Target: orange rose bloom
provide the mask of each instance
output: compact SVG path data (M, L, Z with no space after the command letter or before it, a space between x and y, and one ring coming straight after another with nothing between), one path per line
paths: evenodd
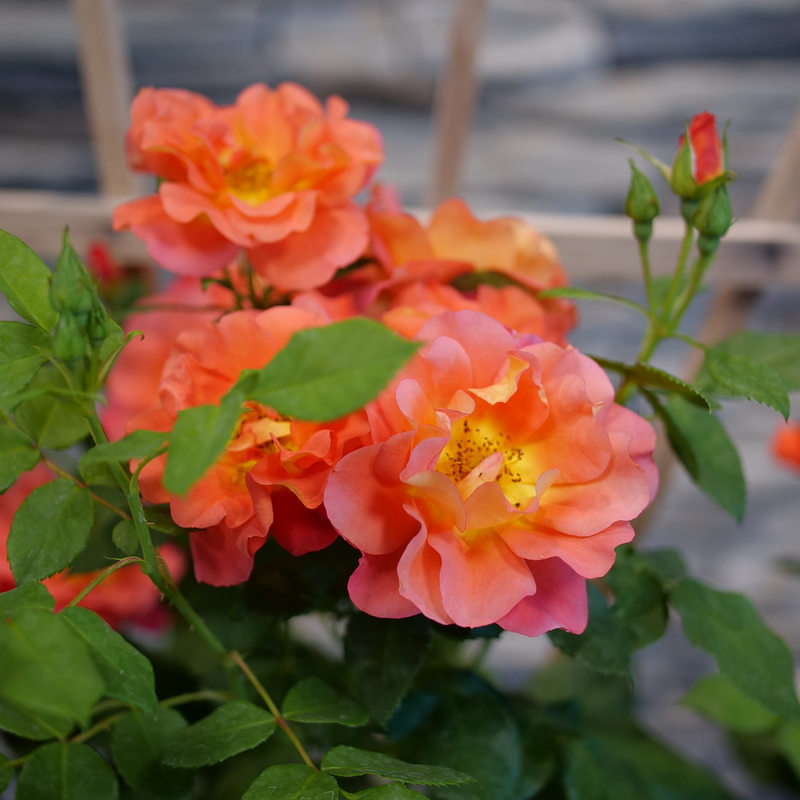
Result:
M316 98L297 84L285 83L272 90L260 83L243 90L233 106L218 107L200 95L180 90L143 89L133 102L127 145L129 162L134 169L154 174L163 180L157 194L121 205L114 211L114 230L130 229L144 240L152 257L165 268L183 275L206 276L228 264L244 247L254 267L272 285L287 291L310 289L328 282L337 269L359 258L368 241L365 213L351 201L383 160L381 136L372 125L347 118L348 105L339 97L332 96L324 109Z

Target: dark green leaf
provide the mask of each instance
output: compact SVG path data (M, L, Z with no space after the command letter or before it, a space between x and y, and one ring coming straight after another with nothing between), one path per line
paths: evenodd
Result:
M749 600L742 595L714 590L693 579L686 579L670 591L670 602L681 616L684 632L691 643L710 654L714 658L721 673L748 698L760 704L766 709L788 721L800 721L800 704L795 693L792 655L783 640L767 628L756 612Z
M353 727L365 726L369 720L369 715L361 706L349 698L335 691L317 677L309 677L294 686L288 693L283 703L282 714L288 720L310 723L336 723Z
M764 333L748 330L739 332L715 346L715 350L748 357L758 362L778 375L788 391L800 391L800 334L784 334ZM722 388L716 385L704 367L697 378L698 384L713 391L722 392Z
M490 270L474 270L476 271L466 272L459 275L450 282L452 286L461 292L470 292L475 291L480 285L487 285L496 288L503 288L509 286L517 286L530 292L530 289L522 284L506 273Z
M4 617L9 616L14 612L24 609L35 608L43 609L52 611L55 606L55 600L43 584L36 582L30 582L13 589L0 593L0 616Z
M150 800L183 800L192 796L193 773L165 766L161 762L165 748L182 731L187 727L187 723L178 711L161 705L154 714L133 710L113 726L111 737L112 753L116 767L128 785L144 794Z
M254 748L270 737L277 727L274 717L266 711L248 702L232 701L217 709L204 719L188 728L178 735L165 750L162 762L173 767L193 768L217 763L244 751Z
M322 762L323 771L342 777L352 777L369 774L408 784L440 786L462 784L474 781L471 776L445 767L409 764L386 755L342 745L335 747L326 753Z
M777 724L777 717L746 696L722 675L708 675L696 683L680 702L708 719L736 733L749 734L765 732Z
M705 366L713 380L728 394L747 398L772 407L788 419L790 411L790 404L786 387L779 375L759 361L745 355L732 353L724 349L711 348L706 351Z
M63 609L61 615L86 643L98 669L106 682L106 694L123 702L144 710L154 712L158 706L153 669L148 659L95 613L86 608L72 607Z
M359 800L424 800L425 795L400 784L394 783L357 792L353 796Z
M746 485L738 452L722 424L716 416L710 415L675 394L666 405L654 405L654 409L664 421L672 447L694 481L707 495L739 522L743 519L746 506Z
M47 355L51 352L51 338L46 332L35 326L12 321L0 321L0 396L5 396L24 390L38 370L47 359Z
M10 761L8 757L1 753L0 754L0 793L2 793L8 786L14 773L12 768L7 767Z
M352 318L324 327L299 331L259 374L257 386L250 398L265 404L285 415L302 419L323 421L339 418L360 408L375 397L416 351L419 345L403 339L379 323L363 318Z
M135 459L144 458L151 455L169 439L169 432L161 432L142 429L135 431L121 439L112 443L98 445L88 450L82 457L80 461L81 472L88 466L102 463L125 462Z
M52 743L41 747L35 751L31 759L23 766L16 789L16 800L94 800L117 800L120 794L117 779L109 764L93 749L86 744Z
M58 479L35 489L23 502L13 519L7 542L8 557L15 579L19 583L46 578L68 567L87 544L93 524L93 503L89 489L80 487L68 479Z
M556 744L556 733L552 727L538 720L524 719L519 721L521 734L522 760L519 778L508 800L529 800L537 795L552 778L558 764L558 754Z
M800 725L784 723L780 728L778 732L777 739L780 750L783 755L789 763L796 777L800 778Z
M68 388L62 375L52 367L45 366L37 374L29 386L29 391L36 395L22 401L16 408L15 417L18 425L29 434L40 447L51 449L64 449L77 443L89 434L85 419L62 395L52 394L43 390L54 389L64 390ZM37 390L43 391L40 395Z
M60 616L41 609L26 609L14 613L13 617L0 622L0 661L3 665L0 675L0 696L35 713L68 718L81 722L88 720L92 706L103 694L104 683L84 643Z
M66 718L41 714L37 714L0 698L0 728L21 737L37 741L43 741L56 738L64 739L73 727L73 722Z
M242 405L255 386L257 373L247 370L223 398L219 406L205 405L180 410L172 431L163 483L168 490L177 494L185 494L193 484L203 476L226 447L242 413Z
M603 674L630 677L630 644L624 625L609 609L601 593L592 584L588 584L589 620L586 630L580 636L561 630L553 630L548 633L549 638L561 651Z
M632 300L614 295L594 291L571 286L561 286L538 293L537 297L544 298L555 298L595 300L602 300L611 302L628 307L649 318L649 313L642 305Z
M426 655L430 639L429 628L422 619L416 617L402 620L378 619L365 614L359 614L350 619L345 639L345 660L353 678L354 687L376 721L384 726L408 690Z
M120 326L110 318L106 318L105 322L108 332L100 347L98 357L101 363L111 356L117 351L121 351L121 346L123 341L132 339L140 333L131 333L126 336Z
M338 784L334 778L304 765L280 765L267 768L251 785L241 800L336 800L339 796Z
M32 446L29 436L15 428L0 424L0 493L5 492L17 479L23 473L33 468L38 463L40 456L38 451Z
M0 231L0 290L6 297L12 308L23 318L45 330L51 330L55 324L57 316L49 300L50 271L37 255L20 240L8 232Z
M633 650L638 650L660 639L665 633L668 621L668 609L665 594L659 577L646 560L642 558L631 549L619 548L614 566L605 578L615 593L615 602L612 608L612 613L623 625L627 633Z
M127 555L134 555L138 553L140 548L140 544L136 527L132 520L122 520L114 526L112 533L112 538L115 545L123 552Z
M576 741L567 746L564 782L568 800L673 800L733 800L732 796L717 781L714 776L697 766L689 763L657 743L642 737L605 736Z
M638 555L659 578L663 584L674 584L687 577L688 573L683 557L676 549L663 549L642 551Z
M87 485L95 487L101 486L112 488L117 488L119 484L107 463L91 463L88 465L79 462L78 467L80 476Z

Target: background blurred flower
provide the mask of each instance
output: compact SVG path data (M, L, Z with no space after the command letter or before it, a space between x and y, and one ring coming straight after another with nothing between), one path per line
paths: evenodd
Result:
M778 428L773 437L771 445L774 456L785 466L800 471L800 422L792 420Z

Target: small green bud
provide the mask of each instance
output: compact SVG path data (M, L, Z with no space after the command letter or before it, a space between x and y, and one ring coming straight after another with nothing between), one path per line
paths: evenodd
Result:
M86 345L81 328L75 316L68 311L64 311L61 315L56 330L54 340L54 351L57 358L64 363L70 366L79 361L85 353Z
M698 238L697 245L699 251L702 255L707 257L713 255L716 251L719 245L720 239L717 237L707 237L701 234Z
M108 331L107 320L107 314L104 308L98 300L93 306L89 313L87 325L87 331L90 341L93 346L97 346L102 343L106 336Z
M680 213L684 220L689 224L693 225L693 218L699 204L699 199L682 199L680 202Z
M732 211L729 194L726 185L720 184L702 198L693 217L693 223L700 235L709 239L718 239L725 235L732 222Z
M630 188L625 202L624 213L636 223L651 223L658 215L660 211L658 197L646 175L637 169L631 158L630 163L632 171Z

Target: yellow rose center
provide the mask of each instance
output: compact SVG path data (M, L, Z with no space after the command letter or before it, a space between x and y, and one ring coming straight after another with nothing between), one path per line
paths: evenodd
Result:
M271 182L274 167L267 160L255 158L249 154L244 154L237 159L229 166L225 168L225 182L229 192L251 205L257 206L273 197Z

